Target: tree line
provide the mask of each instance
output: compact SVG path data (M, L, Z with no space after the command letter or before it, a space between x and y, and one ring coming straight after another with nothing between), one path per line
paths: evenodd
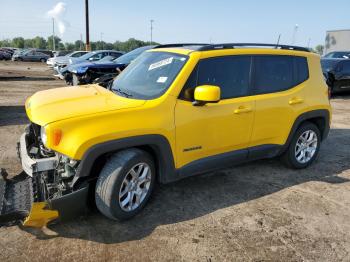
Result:
M47 39L37 36L33 38L25 39L22 37L17 37L10 39L0 40L0 47L32 48L53 50L53 36L49 36ZM112 43L102 41L90 42L91 48L93 50L99 50L103 49L108 50L118 50L128 52L136 48L141 47L146 45L150 45L150 42L147 42L133 38L131 38L126 41L116 41ZM63 43L59 37L55 36L55 50L65 50L69 51L78 50L85 50L85 44L82 40L77 40L74 42L67 42ZM324 46L322 45L318 45L314 48L310 50L321 55L323 54ZM153 45L157 45L159 43L152 42Z
M33 38L24 39L23 37L16 37L12 39L8 39L0 40L0 47L30 48L53 50L53 36L49 36L47 39L37 36ZM90 42L91 48L93 50L99 50L103 49L108 50L116 50L128 52L136 48L141 47L146 45L150 45L150 42L147 42L133 38L131 38L126 41L116 41L113 43L102 41ZM59 37L55 36L55 50L65 50L69 51L78 50L85 50L85 44L82 40L77 40L74 42L63 42ZM152 45L156 45L159 43L152 42Z

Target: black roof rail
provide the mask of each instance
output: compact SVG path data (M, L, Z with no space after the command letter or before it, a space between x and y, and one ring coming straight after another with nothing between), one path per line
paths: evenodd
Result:
M171 48L191 46L206 46L211 44L199 43L177 43L175 44L166 44L155 46L154 49L159 48Z
M198 47L198 51L205 51L221 49L233 49L237 47L271 47L277 49L291 50L309 52L311 51L307 48L298 46L287 45L275 44L254 43L253 43L226 43L222 44L215 44L205 45L199 48Z

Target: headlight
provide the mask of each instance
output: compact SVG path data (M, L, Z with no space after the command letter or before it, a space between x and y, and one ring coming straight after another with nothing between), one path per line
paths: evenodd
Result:
M73 71L71 71L78 74L82 74L85 73L88 69L88 67L79 67Z
M46 145L47 141L47 137L45 128L43 127L41 127L40 134L41 139L43 144Z

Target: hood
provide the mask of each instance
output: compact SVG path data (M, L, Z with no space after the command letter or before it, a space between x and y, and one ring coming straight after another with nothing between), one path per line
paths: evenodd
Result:
M69 87L59 88L37 92L26 101L26 111L28 116L31 121L39 125L43 126L56 121L76 117L104 112L130 108L142 106L145 102L145 100L139 100L121 97L98 85L84 85L86 86Z
M80 58L72 57L68 57L68 64L74 64L79 63L87 61L85 60Z
M76 73L78 72L81 73L85 72L86 71L88 67L92 66L94 63L87 61L83 60L82 62L69 65L67 69L68 69L68 71ZM81 72L81 69L86 69L82 71L84 72Z
M83 62L76 64L71 65L68 67L68 71L75 73L81 74L85 73L88 69L89 68L102 68L106 69L122 67L126 65L122 64L118 64L114 63L111 61L105 61L101 62L97 61L98 62Z
M322 58L321 60L321 64L322 70L324 73L327 72L332 71L340 61L341 61L345 59L333 58Z
M56 57L54 60L55 63L60 64L68 64L69 62L70 57L62 56L64 57Z

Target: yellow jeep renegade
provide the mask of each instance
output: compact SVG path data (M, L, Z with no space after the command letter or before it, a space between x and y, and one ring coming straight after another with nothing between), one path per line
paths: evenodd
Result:
M27 226L41 226L57 218L64 219L81 212L88 206L92 193L98 209L108 218L122 220L136 215L146 204L156 182L166 183L190 176L227 167L251 160L280 156L290 168L306 168L316 159L322 141L327 137L330 126L331 111L327 86L323 78L319 56L310 52L305 48L292 46L259 44L177 44L159 46L146 52L130 64L114 81L109 89L94 85L60 88L38 92L27 100L25 107L31 123L21 137L18 149L24 172L16 179L3 179L6 188L4 197L11 206L11 198L24 199L25 204L2 208L3 217L21 217ZM23 183L21 191L10 192L10 184Z

